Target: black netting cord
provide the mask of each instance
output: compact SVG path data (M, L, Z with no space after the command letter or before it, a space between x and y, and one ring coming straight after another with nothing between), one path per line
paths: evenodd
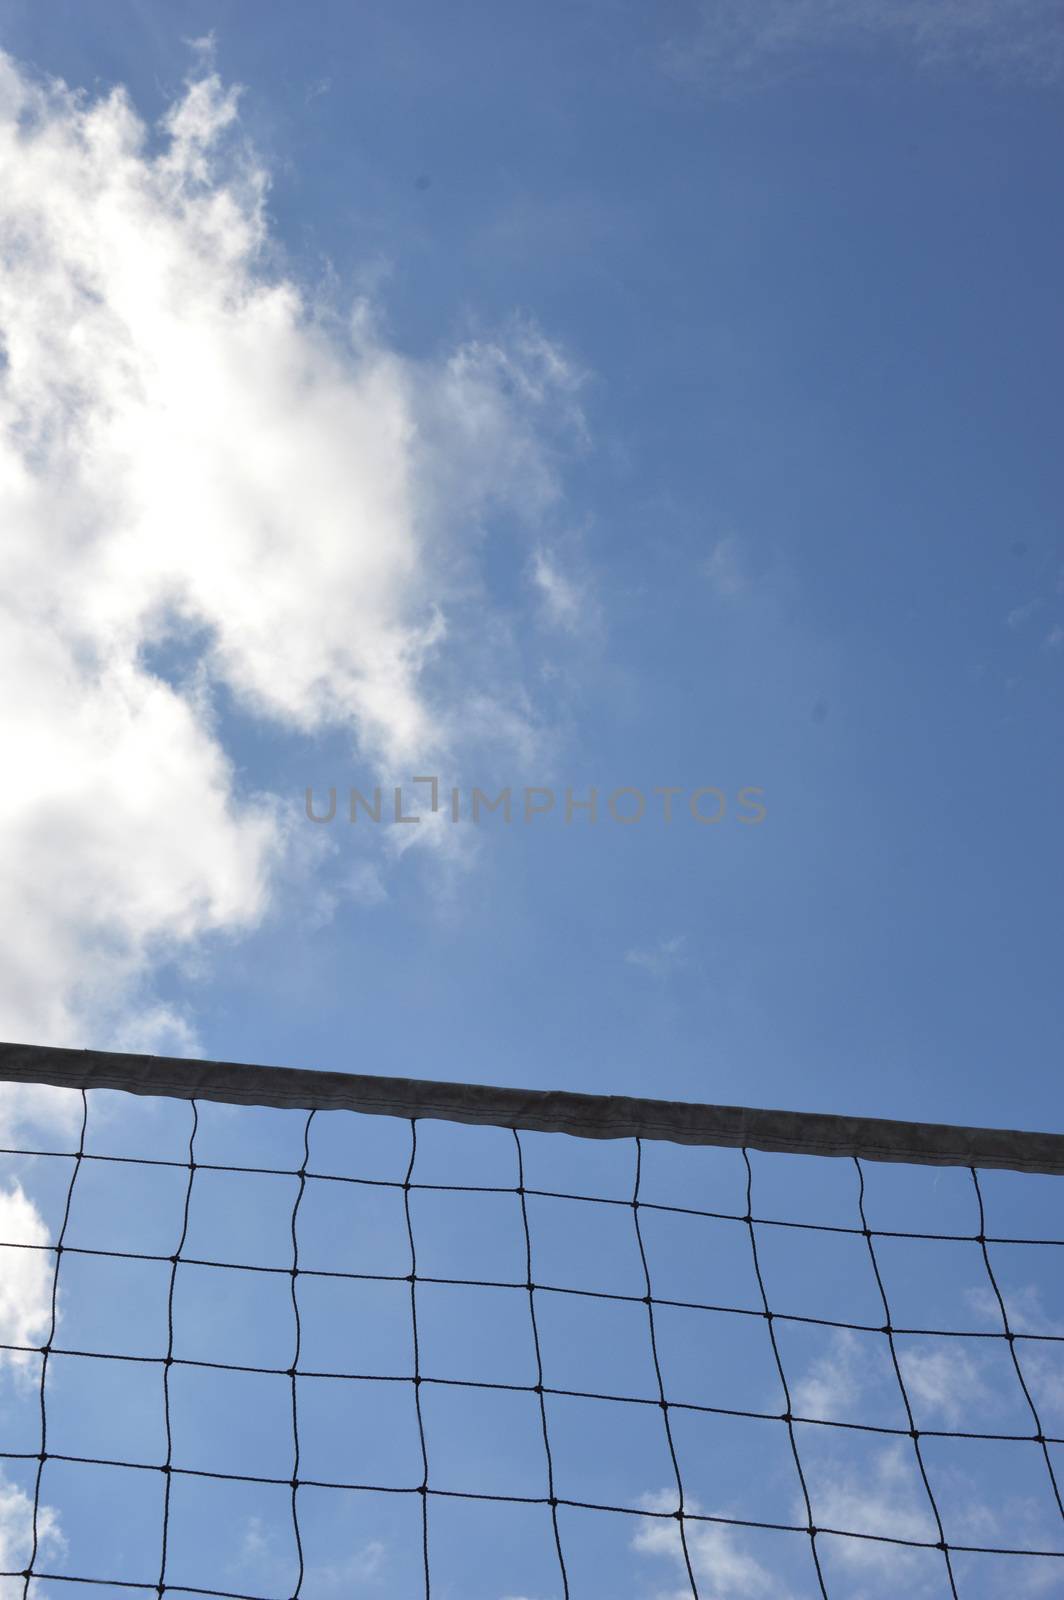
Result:
M411 1181L417 1154L417 1137L416 1118L411 1118L411 1154L403 1186L405 1215L410 1255L411 1270L409 1274L414 1368L413 1382L416 1416L422 1464L422 1476L418 1491L421 1503L423 1569L425 1600L430 1600L431 1590L428 1517L429 1473L426 1438L421 1400L421 1384L420 1355L417 1310L417 1286L416 1251L410 1204Z
M535 1391L538 1397L546 1466L548 1495L555 1546L564 1600L569 1600L570 1592L567 1572L560 1534L552 1455L549 1435L543 1377L543 1366L535 1302L531 1233L529 1224L524 1176L523 1154L519 1132L514 1129L518 1168L518 1186L525 1244L529 1309L536 1367Z
M926 1467L920 1442L920 1433L915 1424L915 1419L896 1348L890 1308L871 1232L868 1227L864 1203L865 1191L865 1177L860 1159L854 1156L859 1182L858 1206L861 1222L885 1319L883 1331L887 1338L893 1367L907 1419L919 1471L935 1523L938 1537L938 1545L943 1554L952 1600L958 1600L958 1596L949 1548L945 1538L943 1524Z
M786 1408L782 1418L786 1425L792 1454L800 1485L807 1519L807 1530L817 1580L823 1600L829 1600L816 1541L818 1530L814 1522L809 1492L794 1429L794 1419L790 1393L773 1325L774 1315L770 1308L759 1259L752 1210L752 1171L748 1150L743 1147L742 1154L746 1169L746 1217L753 1262L774 1359L784 1396Z
M167 1304L167 1347L163 1365L163 1388L166 1455L163 1467L164 1483L160 1571L157 1589L160 1596L165 1592L171 1502L173 1446L170 1398L170 1376L174 1361L174 1302L178 1267L187 1237L189 1222L191 1197L195 1173L195 1140L198 1129L198 1106L193 1099L190 1103L192 1116L188 1155L188 1178L185 1190L181 1231L176 1249L171 1258Z
M977 1199L979 1218L979 1231L978 1240L989 1281L1001 1314L1005 1337L1017 1378L1035 1425L1035 1441L1041 1450L1058 1510L1064 1520L1064 1506L1045 1434L1038 1411L1024 1375L1016 1349L1016 1336L1010 1326L1005 1302L992 1267L986 1236L984 1203L977 1170L970 1168Z
M292 1262L291 1273L291 1297L294 1331L294 1348L292 1365L290 1369L293 1446L293 1472L291 1482L291 1521L297 1560L297 1579L291 1600L299 1600L304 1578L304 1555L298 1511L300 1452L297 1388L302 1336L297 1284L299 1274L298 1237L297 1232L298 1216L306 1185L306 1173L309 1162L309 1141L310 1129L315 1113L312 1109L307 1115L303 1136L303 1161L298 1171L298 1186L291 1216Z
M644 1300L647 1308L650 1345L667 1445L675 1478L678 1497L677 1519L682 1553L693 1600L699 1600L699 1592L690 1552L685 1524L685 1502L683 1481L675 1446L658 1352L654 1314L654 1302L648 1263L639 1216L642 1157L642 1139L635 1138L636 1153L634 1187L631 1202L635 1233L645 1284Z
M47 1457L47 1421L46 1386L48 1363L55 1335L57 1321L59 1275L66 1232L69 1222L74 1189L82 1164L87 1126L88 1108L86 1090L81 1090L82 1112L79 1142L66 1194L64 1210L56 1246L56 1258L51 1287L50 1322L47 1340L41 1348L40 1403L40 1449L35 1479L32 1507L31 1548L29 1560L23 1574L23 1600L27 1600L30 1582L33 1576L39 1548L39 1524L42 1476Z

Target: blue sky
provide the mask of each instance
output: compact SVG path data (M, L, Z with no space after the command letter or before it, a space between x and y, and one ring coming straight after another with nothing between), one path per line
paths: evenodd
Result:
M1 711L0 890L11 938L0 977L0 1037L293 1065L1029 1128L1060 1127L1059 895L1064 574L1056 375L1061 368L1059 159L1064 28L1045 0L811 0L535 7L319 4L314 8L113 0L105 19L76 4L0 1L3 666L18 688ZM387 821L390 793L418 775L439 775L444 810L414 826ZM515 820L469 818L472 789L513 791ZM344 820L350 787L385 793L382 822ZM606 801L624 787L647 799L637 824L613 821ZM689 813L694 790L721 790L726 815L709 825ZM306 788L340 797L333 823L307 820ZM1031 1313L1038 1275L1017 1266L1011 1292ZM5 1117L49 1125L50 1103L22 1100ZM551 812L521 821L526 787L555 795ZM597 788L599 820L564 809ZM764 820L743 820L744 789L759 791ZM681 790L666 824L661 788Z
M561 827L558 821L482 834L474 858L441 889L431 849L384 868L375 905L344 895L344 876L376 852L338 825L329 862L276 874L235 938L158 935L137 972L183 1016L205 1054L333 1067L355 1062L432 1075L1052 1127L1060 1020L1055 931L1061 599L1060 482L1052 451L1060 238L1055 165L1058 86L1002 52L992 19L974 45L944 5L933 49L899 27L814 24L786 51L761 44L764 66L701 61L696 9L583 6L496 18L489 8L319 7L309 29L292 12L206 6L122 8L122 26L90 27L79 9L3 8L5 46L15 58L96 94L120 82L147 123L163 115L197 58L182 41L215 32L215 63L269 176L267 256L252 271L285 274L343 317L354 294L370 293L387 352L435 367L472 339L512 348L517 317L560 352L576 390L519 424L551 485L543 503L517 469L447 532L454 581L439 586L448 644L421 667L426 697L455 702L489 679L539 741L458 738L443 755L457 783L619 787L762 785L769 813L761 828ZM214 713L236 793L269 792L301 828L304 787L372 783L374 758L356 713L263 719L216 674ZM572 608L552 628L532 577L540 550L572 589ZM74 1013L30 1031L103 1042L116 1023ZM1021 11L1034 54L1053 60L1036 7ZM335 913L308 930L306 901L333 888ZM442 760L414 743L399 779ZM169 658L149 632L143 648L161 673Z
M757 1273L764 1283L814 1521L827 1594L883 1600L901 1584L921 1600L950 1595L891 1357L861 1220L859 1174L852 1161L750 1153L756 1268L746 1221L747 1175L741 1152L644 1143L638 1173L633 1142L521 1134L539 1363L525 1284L528 1260L513 1133L421 1121L416 1136L398 1119L231 1108L159 1101L92 1091L81 1166L68 1155L2 1157L5 1286L0 1571L20 1572L27 1558L40 1422L41 1343L48 1337L52 1260L39 1246L61 1236L60 1313L45 1380L48 1460L42 1474L34 1596L138 1593L159 1575L166 1443L161 1359L168 1352L173 1468L165 1575L170 1589L261 1597L295 1594L298 1566L288 1482L295 1464L289 1369L298 1349L299 1519L306 1596L422 1597L419 1444L409 1272L414 1238L421 1408L426 1444L431 1594L454 1600L544 1600L562 1593L536 1384L541 1370L554 1483L560 1540L572 1596L683 1600L690 1594L675 1524L646 1516L676 1507L676 1481L658 1402L660 1372L687 1512L721 1520L686 1523L699 1600L797 1600L820 1595ZM1063 1552L1059 1515L1029 1406L1010 1361L994 1290L977 1244L978 1202L969 1172L865 1163L863 1197L906 1389L959 1593L972 1600L1058 1593L1058 1558L957 1552L956 1547ZM1060 1180L991 1171L980 1178L994 1279L1004 1294L1023 1376L1060 1476L1064 1319L1056 1245L1015 1241L1061 1238ZM292 1281L292 1219L306 1134L309 1176L296 1213L299 1277ZM69 1125L46 1148L76 1149L79 1131ZM653 1346L644 1299L648 1275L655 1301Z

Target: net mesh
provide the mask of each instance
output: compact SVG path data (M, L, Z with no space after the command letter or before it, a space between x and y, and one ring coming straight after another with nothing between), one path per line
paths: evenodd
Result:
M267 1111L91 1091L70 1092L77 1114L65 1139L7 1145L0 1191L4 1419L0 1426L0 1591L6 1597L114 1591L288 1600L347 1593L527 1600L574 1596L827 1597L897 1593L969 1597L1064 1593L1064 1306L1059 1178L681 1146L326 1112Z

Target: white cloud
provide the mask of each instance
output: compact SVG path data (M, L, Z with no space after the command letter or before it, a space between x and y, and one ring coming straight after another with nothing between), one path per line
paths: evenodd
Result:
M1025 1346L1021 1355L1021 1366L1043 1423L1058 1424L1064 1417L1064 1351L1058 1343L1044 1346Z
M35 1248L49 1244L48 1230L39 1210L17 1182L0 1191L0 1239L7 1248L0 1248L0 1344L40 1346L50 1327L52 1286L56 1258L47 1249ZM26 1351L0 1349L0 1364L26 1372L34 1358Z
M668 938L660 938L654 945L643 948L630 948L625 955L626 963L646 971L655 978L662 979L686 964L686 936L681 935Z
M371 1584L381 1573L387 1562L387 1546L379 1539L370 1539L338 1561L308 1564L304 1577L308 1592L317 1594L348 1593L354 1588ZM251 1515L245 1524L238 1554L232 1568L234 1572L258 1574L275 1583L280 1569L287 1569L290 1559L287 1539L278 1537L277 1528L257 1515Z
M585 580L565 571L556 551L540 546L534 552L530 570L531 581L540 599L543 613L548 624L573 634L598 626L598 610L590 594Z
M858 1494L852 1490L853 1475L831 1457L839 1442L826 1431L814 1442L822 1457L827 1450L827 1471L823 1491L816 1495L817 1520L842 1529L912 1536L905 1529L919 1525L921 1514L919 1495L914 1493L905 1448L878 1456L872 1478ZM834 1330L824 1355L814 1360L791 1388L794 1412L799 1417L828 1421L860 1422L870 1415L862 1405L870 1394L887 1386L897 1394L894 1371L875 1362L873 1345L849 1329ZM962 1348L939 1349L908 1346L897 1351L905 1384L918 1423L926 1427L939 1419L950 1426L977 1415L992 1399L974 1359ZM850 1564L862 1565L854 1541L847 1541L842 1559Z
M827 1354L812 1361L806 1373L793 1385L791 1390L794 1414L801 1417L828 1421L855 1416L855 1404L861 1394L862 1380L868 1375L862 1371L861 1355L863 1349L854 1331L835 1329Z
M267 913L297 824L271 797L246 794L221 740L212 698L222 685L246 715L300 733L346 729L362 757L382 771L443 759L471 730L530 735L519 684L498 684L469 706L450 671L441 697L429 671L462 650L464 616L485 599L475 557L488 518L503 506L534 528L558 500L557 451L583 441L578 372L529 322L429 361L396 355L360 303L346 325L277 272L263 207L268 178L238 137L237 94L210 72L190 85L154 138L120 89L94 102L57 84L39 85L0 55L0 520L0 672L21 688L0 707L7 776L0 799L0 901L11 929L0 979L0 1036L77 1045L138 1038L180 1052L197 1044L190 1022L152 999L149 979L157 965L210 939L252 931ZM179 683L151 668L161 648L190 649L198 664ZM358 871L351 891L364 901L377 892Z
M369 1583L379 1575L386 1562L387 1553L385 1545L380 1540L371 1540L339 1562L314 1565L307 1572L308 1584L311 1592L325 1592L348 1593L353 1586Z
M252 1515L245 1526L238 1559L241 1564L254 1564L269 1556L272 1551L273 1542L263 1519L256 1515Z
M542 599L548 619L557 625L574 631L578 623L581 609L579 590L576 585L564 575L551 552L541 548L535 552L531 572L531 578Z
M918 1479L911 1449L898 1442L878 1451L871 1469L857 1473L840 1464L821 1475L812 1492L814 1520L817 1526L857 1534L873 1534L895 1539L933 1541L938 1536ZM914 1561L919 1552L900 1546L859 1538L831 1538L831 1550L845 1566L886 1576L898 1574ZM804 1504L797 1513L804 1516Z
M722 89L793 74L830 49L899 49L922 67L953 65L1033 82L1052 83L1064 75L1064 19L1055 0L702 0L696 27L690 37L671 40L666 51L666 66L677 75L696 77Z
M33 1502L24 1490L12 1483L0 1471L0 1571L20 1571L29 1558L33 1545ZM65 1547L56 1511L43 1503L37 1510L38 1555L52 1556ZM25 1581L20 1578L0 1578L0 1600L21 1600Z
M1024 1285L999 1285L1010 1328L1016 1332L1055 1335L1064 1335L1064 1324L1051 1316L1044 1307L1041 1288L1037 1284L1029 1283ZM966 1299L973 1310L997 1332L1003 1328L1001 1310L997 1296L988 1284L966 1291Z
M1007 615L1006 622L1010 628L1017 629L1027 622L1040 607L1042 603L1041 599L1036 598L1012 609Z
M1059 650L1064 644L1064 627L1056 623L1046 636L1043 642L1045 648L1049 650Z
M854 1600L874 1600L896 1593L899 1574L913 1596L938 1594L937 1580L924 1581L925 1553L886 1540L935 1541L937 1533L915 1455L907 1439L863 1447L858 1454L851 1435L824 1428L803 1435L803 1460L816 1525L845 1533L880 1536L882 1540L829 1536L821 1552L850 1572ZM990 1427L989 1414L1001 1399L986 1383L988 1369L979 1358L952 1340L943 1346L904 1344L897 1353L918 1426ZM866 1401L875 1390L898 1392L893 1370L871 1358L872 1346L848 1329L834 1332L827 1349L790 1387L796 1415L830 1421L872 1420ZM1018 1547L1041 1548L1050 1538L1042 1504L1000 1486L992 1503L987 1502L985 1486L954 1462L943 1459L928 1464L940 1493L948 1489L953 1540L979 1545L1007 1540ZM1044 1367L1038 1359L1044 1352L1023 1348L1021 1362L1048 1413L1064 1388L1064 1367L1052 1367L1053 1348ZM1036 1289L1030 1286L1006 1296L1014 1326L1037 1325L1041 1331L1053 1331ZM979 1287L966 1293L973 1310L1000 1328L1000 1311L990 1289ZM1015 1593L1035 1593L1045 1577L1040 1566L1015 1572ZM805 1519L805 1503L795 1498L794 1519Z
M141 1054L157 1054L181 1057L195 1057L203 1054L203 1048L195 1028L170 1006L159 1003L150 1004L116 1022L113 1038L113 1049Z
M949 1341L950 1348L920 1348L909 1346L899 1351L898 1357L906 1387L917 1419L926 1425L934 1417L952 1427L978 1414L979 1410L993 1403L993 1397L986 1387L979 1367L970 1354L955 1341Z
M772 1573L744 1548L744 1537L741 1531L722 1523L686 1521L685 1526L687 1549L703 1600L754 1600L758 1597L771 1595L774 1600L787 1600L787 1596ZM682 1587L657 1592L656 1600L686 1600L690 1593L679 1526L677 1520L654 1517L643 1520L633 1540L633 1548L642 1555L664 1557L685 1574ZM676 1508L676 1492L667 1490L643 1495L642 1504L648 1511L668 1511ZM693 1513L701 1513L699 1502L688 1499L686 1508Z
M1064 1322L1054 1318L1046 1311L1039 1286L1034 1284L1001 1287L1010 1327L1014 1332L1054 1336L1052 1342L1023 1341L1015 1346L1016 1354L1043 1423L1064 1418L1064 1345L1060 1341L1064 1336ZM998 1301L991 1288L981 1287L968 1292L967 1298L974 1311L997 1333L1003 1326Z
M59 1145L48 1144L47 1148L76 1149L78 1132L82 1117L82 1100L78 1091L28 1083L0 1083L0 1144L10 1148L39 1132L42 1138L59 1139Z
M742 566L738 541L733 537L726 537L717 541L710 555L703 564L703 573L710 581L716 593L723 598L731 598L743 592L747 586L747 579Z

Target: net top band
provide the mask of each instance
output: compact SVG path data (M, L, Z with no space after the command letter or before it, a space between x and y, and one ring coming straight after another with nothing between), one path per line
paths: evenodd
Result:
M341 1110L405 1118L430 1118L468 1124L562 1133L593 1139L642 1138L681 1143L930 1165L1012 1169L1032 1173L1064 1174L1064 1134L981 1128L813 1113L538 1090L7 1043L0 1043L0 1082L48 1085L76 1089L110 1089L143 1095L299 1110Z

